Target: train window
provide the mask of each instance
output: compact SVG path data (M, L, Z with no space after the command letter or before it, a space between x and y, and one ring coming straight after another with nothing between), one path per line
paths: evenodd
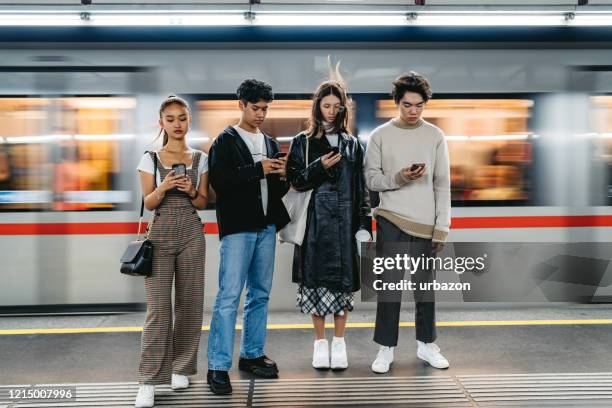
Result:
M447 137L451 166L451 193L454 204L485 202L525 202L529 197L529 192L532 142L533 136L528 129L528 121L533 104L533 100L519 99L434 99L428 102L427 108L424 112L424 119L443 129ZM397 108L392 100L383 100L377 102L377 120L379 124L397 115Z
M48 133L49 120L48 111L52 101L45 98L0 98L0 121L2 125L0 129L0 210L24 210L41 209L47 207L53 198L48 187L51 181L49 174L51 153L50 145L46 143L30 143L38 140L47 142L55 140L53 136Z
M114 209L119 204L130 200L130 193L119 189L117 184L120 172L120 149L122 141L132 139L134 130L133 111L136 106L135 99L127 97L77 97L57 99L60 116L59 121L62 133L70 135L70 140L61 142L55 165L54 190L55 196L54 209L59 210L71 210Z
M278 139L281 144L281 149L287 152L292 137L306 129L308 119L310 115L312 104L312 99L276 99L271 105L262 129L267 134ZM201 148L207 152L213 139L221 133L226 126L238 123L240 118L237 100L202 100L197 103L199 128L203 138ZM354 113L350 118L349 127L354 129ZM355 106L351 106L354 112Z
M591 98L591 103L592 107L591 112L592 127L598 137L596 138L596 142L599 159L603 161L606 165L607 177L607 200L609 205L612 204L612 96L606 95L596 96Z
M288 152L292 137L306 129L307 123L312 107L312 99L275 99L271 105L262 128L262 131L278 140L281 146L281 151ZM190 141L191 145L208 153L214 139L229 125L237 124L241 118L237 100L201 100L196 103L199 128L195 133L191 131ZM349 117L349 127L354 129L354 121L355 101L350 109L352 113ZM215 195L211 188L209 199L209 208L214 207Z
M21 209L51 209L60 211L73 210L113 209L121 203L131 201L131 192L118 189L120 164L119 157L121 141L134 138L133 110L136 105L134 98L114 97L74 97L49 99L35 98L0 99L0 115L6 124L1 131L0 158L0 210Z

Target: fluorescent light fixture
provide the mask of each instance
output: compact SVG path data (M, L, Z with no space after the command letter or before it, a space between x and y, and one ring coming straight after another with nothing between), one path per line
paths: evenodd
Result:
M132 139L136 136L132 134L98 134L100 135L92 134L78 134L74 135L74 139L78 141L109 141L128 140Z
M488 10L440 11L424 10L410 13L402 9L386 11L322 11L318 12L306 11L280 11L266 10L253 13L253 18L247 18L243 10L169 10L141 11L123 10L109 11L92 9L91 12L84 13L78 10L68 11L22 11L0 12L0 26L125 26L129 27L150 26L324 26L460 26L513 26L612 26L612 12L608 11L597 12L532 10L528 11L492 11Z
M118 14L95 14L91 16L90 25L99 26L239 26L248 25L251 23L244 18L244 14L242 13L217 13L169 14L146 14L136 15L128 14L124 15Z
M575 14L574 20L569 21L569 25L574 26L612 26L612 14L608 13L589 13L587 14Z
M451 14L436 13L430 12L417 13L416 18L408 20L408 24L419 26L563 26L568 24L564 13L547 13L525 12L524 13L498 12L463 13L459 12Z
M6 137L6 142L11 144L26 143L30 144L39 143L49 143L53 142L70 140L72 136L68 135L40 135L38 136L24 136Z
M407 21L405 13L384 14L360 13L278 13L258 13L253 21L253 25L262 26L328 26L332 27L337 26L402 26L407 25Z
M179 13L172 11L161 11L148 13L142 12L138 13L121 11L122 12L111 12L95 11L84 14L78 11L70 12L38 12L0 13L0 26L132 26L232 26L249 25L242 12L214 12L204 13L196 11Z
M82 25L83 21L81 20L80 13L76 12L72 13L30 13L24 12L22 13L0 13L0 26L77 26Z

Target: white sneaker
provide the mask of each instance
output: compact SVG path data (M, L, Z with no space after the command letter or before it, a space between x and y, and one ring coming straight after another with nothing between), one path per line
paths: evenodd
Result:
M447 359L440 353L440 348L434 343L425 343L418 341L417 357L429 363L432 367L440 369L444 369L449 367L449 363Z
M189 384L189 380L188 376L176 374L172 374L171 387L174 390L184 389L188 388Z
M348 368L348 362L346 349L346 345L343 337L336 337L334 336L332 341L331 348L331 369L335 369L339 370Z
M319 340L315 340L314 345L313 358L312 362L312 366L317 369L329 368L330 366L328 341L325 339L321 339Z
M154 407L155 385L144 384L140 385L137 396L135 402L135 408L150 408Z
M381 374L389 372L390 366L394 359L394 347L380 346L377 356L371 367L373 372Z

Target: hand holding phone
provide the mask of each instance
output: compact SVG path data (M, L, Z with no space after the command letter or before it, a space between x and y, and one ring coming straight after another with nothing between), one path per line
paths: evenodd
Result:
M176 176L186 176L186 165L183 163L176 163L172 165L172 170L174 170Z
M405 179L412 181L416 180L423 176L423 175L425 171L425 163L415 163L408 167L407 167L402 170L402 174Z
M339 154L340 152L339 147L335 146L337 147L332 147L328 152L328 153L322 156L321 157L321 162L324 168L327 169L331 168L333 166L339 162L342 158L343 157Z
M280 178L280 180L284 181L286 176L286 167L285 169L287 153L283 152L278 152L272 157L275 159L280 160L283 164L282 168L278 168L270 173L275 174Z
M413 172L417 170L418 168L423 167L423 168L425 167L425 163L415 163L411 165L410 170L411 171Z

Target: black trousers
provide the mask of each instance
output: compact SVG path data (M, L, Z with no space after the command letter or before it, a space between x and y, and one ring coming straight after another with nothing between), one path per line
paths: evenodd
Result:
M408 254L415 257L422 254L426 257L431 256L431 240L417 237L407 234L399 229L392 223L382 217L377 217L377 235L376 242L377 256L394 257L397 249L392 243L409 243L411 248L420 250L418 254ZM385 301L378 301L374 337L374 341L380 345L392 347L397 346L401 303L401 291L397 296L397 301L390 301L386 296ZM436 338L434 291L422 291L417 289L414 293L416 306L415 315L416 339L426 343L434 342ZM418 270L410 279L418 285L421 282L432 282L434 278L434 271L428 270ZM401 272L402 277L405 272Z

